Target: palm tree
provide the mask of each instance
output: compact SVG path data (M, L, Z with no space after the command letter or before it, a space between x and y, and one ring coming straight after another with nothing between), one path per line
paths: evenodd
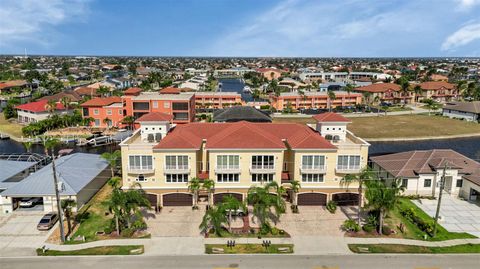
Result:
M217 236L221 236L221 232L223 227L223 222L224 224L227 220L223 210L217 207L212 206L212 207L208 209L203 217L201 224L199 226L200 229L207 235L212 228L213 230Z
M336 98L336 96L334 92L330 90L329 90L327 94L328 96L328 102L329 110L331 113L332 109L332 100L333 102Z
M196 177L194 178L192 178L188 183L188 187L189 191L193 194L194 203L193 207L194 209L198 209L198 204L197 206L198 200L199 191L201 187L200 179Z
M422 96L423 92L423 91L420 85L415 85L414 89L413 87L413 91L415 94L415 103L419 102L418 101L418 97L421 96Z
M121 151L119 150L117 150L112 153L106 152L105 151L102 155L101 153L101 158L105 159L109 164L110 166L111 174L111 178L114 178L115 174L115 169L118 163L118 162L121 158Z
M76 204L75 200L68 198L70 199L65 199L61 201L61 206L63 210L67 223L68 230L67 234L69 234L72 232L72 228L71 219L73 215L72 208L77 205Z
M367 202L366 207L379 212L378 218L379 228L379 233L382 234L384 219L387 213L394 208L399 199L401 193L404 189L397 179L392 182L391 186L387 186L387 183L382 181L376 180L366 181L365 184L367 188L365 195Z
M86 126L90 126L93 121L94 123L95 119L91 117L86 117L88 118L83 118L82 121L82 125Z
M427 99L426 101L425 99L426 106L428 109L428 114L430 117L431 113L431 110L435 110L439 109L440 105L435 101L432 99Z
M358 174L348 174L346 175L342 178L340 183L346 185L347 189L347 193L348 192L348 188L350 184L354 182L358 182L358 208L357 213L358 223L360 226L361 218L361 206L363 198L362 199L363 190L363 186L365 182L371 180L375 180L375 175L371 169L367 167L366 167Z
M33 142L29 141L25 141L27 142L23 142L23 144L28 153L32 152L31 151L32 145L33 147Z
M207 198L208 200L208 205L211 206L212 199L211 198L213 197L211 197L214 191L215 185L215 181L210 179L206 179L203 181L202 188L206 190L208 194Z
M45 108L49 113L51 115L53 115L55 112L57 106L57 102L55 100L51 99L52 100L48 100L46 106L45 104Z
M107 117L103 119L103 123L107 126L107 130L109 129L112 121Z
M231 228L232 216L233 212L235 212L239 209L241 208L246 212L244 204L237 199L235 198L231 195L228 195L223 197L223 202L220 204L219 208L221 208L224 212L228 213L228 229L230 233L232 232Z
M297 208L297 195L301 186L299 181L295 180L292 180L290 183L290 189L292 200L292 204L294 208Z
M248 190L247 199L248 203L253 205L253 213L256 218L260 223L261 230L266 231L270 231L271 229L270 221L276 222L274 220L279 218L281 214L285 212L285 203L281 197L278 197L281 195L273 195L269 192L273 189L277 189L277 193L281 193L283 189L279 188L277 183L273 182L268 184L263 187L259 187L253 186Z
M66 113L69 109L69 108L71 101L69 97L65 96L61 98L60 103L64 106ZM65 122L64 123L66 127L68 125L66 121L66 119L67 117L64 118Z
M135 118L132 116L127 116L123 118L122 123L127 125L131 129L133 129L133 125L135 121Z

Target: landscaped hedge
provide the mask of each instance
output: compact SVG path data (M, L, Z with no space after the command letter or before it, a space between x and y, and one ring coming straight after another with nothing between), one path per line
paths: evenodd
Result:
M433 222L424 221L421 217L418 216L413 208L410 208L403 210L399 213L403 216L408 220L414 224L421 230L428 234L428 235L433 236L434 225Z

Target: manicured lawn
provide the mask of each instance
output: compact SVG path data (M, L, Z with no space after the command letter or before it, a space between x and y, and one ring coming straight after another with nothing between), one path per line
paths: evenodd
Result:
M208 254L284 254L293 253L293 248L294 248L293 244L273 244L266 248L260 244L238 244L233 247L228 247L223 244L205 244L205 253ZM214 248L224 249L224 253L213 253ZM288 251L284 252L280 252L278 248L288 248Z
M457 253L480 253L480 244L466 244L454 246L444 247L435 247L413 246L409 245L389 244L348 244L349 248L352 252L359 253L429 253L434 254Z
M20 137L22 136L22 125L14 123L11 123L5 119L3 113L0 113L0 132L3 133L11 135L11 136Z
M413 208L417 216L426 221L432 222L434 220L407 198L402 198L399 202L394 210L390 212L384 222L390 227L394 229L397 233L394 237L410 239L423 240L426 233L421 230L413 223L403 217L400 212L404 210L409 208ZM454 239L475 238L476 237L467 233L455 233L449 232L444 228L438 224L436 237L432 238L432 237L427 236L427 241L441 241ZM404 233L401 233L399 227L400 223L404 223L405 227Z
M41 248L36 250L38 256L64 256L87 255L139 255L144 253L144 245L127 245L125 246L108 246L96 247L84 249L79 250L67 251L47 250L44 254ZM130 253L131 250L140 250L134 253Z

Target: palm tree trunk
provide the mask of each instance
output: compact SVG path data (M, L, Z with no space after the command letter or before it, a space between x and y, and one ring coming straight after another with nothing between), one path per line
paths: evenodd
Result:
M363 185L361 180L359 181L358 196L358 225L361 225L361 212L362 196L362 185Z
M229 233L233 232L232 231L231 227L232 217L232 212L230 209L229 213L229 217L228 224L229 228L227 229L229 229Z
M66 214L66 218L68 231L68 234L69 236L72 230L72 226L71 223L70 214Z
M119 220L118 215L115 215L115 223L116 227L117 235L120 235L119 222Z
M382 209L380 209L379 216L379 234L381 235L383 234L383 230L384 212L383 214L384 210Z

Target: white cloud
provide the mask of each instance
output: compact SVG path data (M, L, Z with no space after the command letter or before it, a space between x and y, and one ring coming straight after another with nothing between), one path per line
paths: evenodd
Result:
M456 1L458 6L457 5L457 10L464 11L468 11L472 9L474 7L478 5L480 5L480 0L454 0Z
M464 26L446 38L441 47L441 49L445 51L454 49L458 47L466 45L476 40L480 39L480 23L472 23Z
M45 45L52 43L52 37L56 31L54 27L72 21L82 21L84 16L87 12L87 5L90 0L2 0L0 7L0 47L5 46L13 46L19 41L27 41Z

